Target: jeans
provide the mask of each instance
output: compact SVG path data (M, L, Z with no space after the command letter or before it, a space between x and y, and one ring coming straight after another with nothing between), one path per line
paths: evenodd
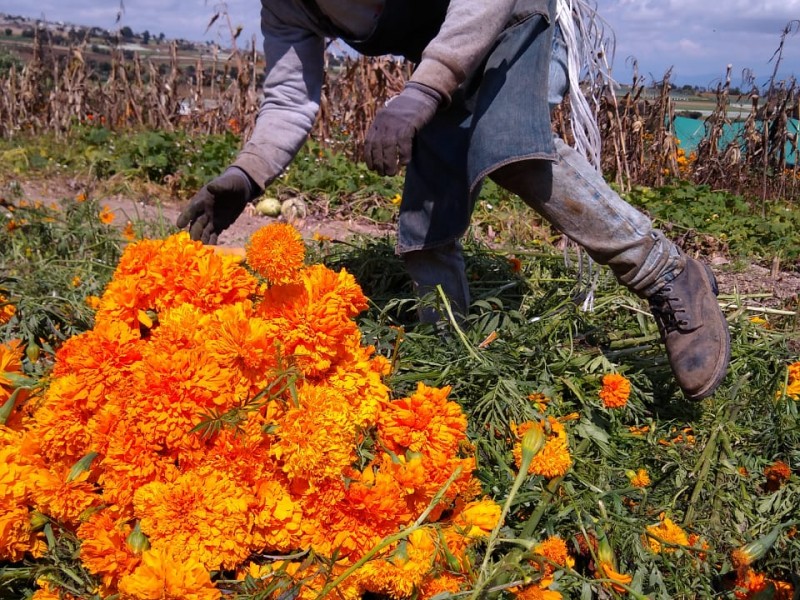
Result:
M685 264L685 256L661 231L653 228L650 219L620 197L586 159L558 137L555 141L557 157L555 162L540 160L524 160L506 165L490 175L499 184L517 194L556 228L583 247L593 260L609 267L619 282L641 297L649 297L681 273ZM405 265L420 294L426 294L440 284L457 313L467 314L470 301L469 291L460 244L455 241L401 254ZM420 313L420 320L430 322L439 317L429 309Z

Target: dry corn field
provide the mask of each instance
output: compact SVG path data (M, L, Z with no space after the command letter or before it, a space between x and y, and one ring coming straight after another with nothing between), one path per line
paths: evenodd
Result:
M112 51L108 75L100 78L86 44L71 47L68 54L60 53L37 36L33 58L20 68L13 67L0 77L0 135L6 138L27 134L66 132L75 123L95 119L114 130L149 129L215 134L229 129L246 137L256 118L260 96L259 84L263 66L254 47L198 60L191 70L179 57L177 45L173 43L169 60L158 63L118 49ZM730 126L731 72L715 88L716 104L705 120L705 137L690 154L681 149L672 124L676 111L670 92L670 73L654 89L636 76L624 95L609 88L591 90L602 134L604 172L624 189L634 185L660 185L674 177L766 200L779 199L796 200L800 173L785 158L797 148L797 137L787 125L789 117L798 115L798 94L795 80L771 82L767 91L753 87L746 100L752 105L735 143L722 143L724 127ZM401 88L413 65L390 58L344 58L329 68L314 139L358 160L364 135L378 107ZM554 126L561 135L570 137L567 102L555 112Z

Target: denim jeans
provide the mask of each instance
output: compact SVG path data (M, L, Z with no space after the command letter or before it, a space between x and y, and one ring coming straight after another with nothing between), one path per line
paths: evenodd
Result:
M478 75L464 86L463 93L416 136L413 159L408 167L399 221L397 250L421 295L441 286L456 311L466 315L470 300L459 239L466 232L483 177L488 176L515 193L557 229L582 246L593 260L609 267L620 283L644 298L654 294L682 271L686 257L660 231L653 228L650 219L616 194L588 160L550 132L549 109L558 104L569 89L566 74L566 47L557 27L552 27L543 17L534 17L508 30ZM435 320L435 313L429 310L420 314L422 320Z

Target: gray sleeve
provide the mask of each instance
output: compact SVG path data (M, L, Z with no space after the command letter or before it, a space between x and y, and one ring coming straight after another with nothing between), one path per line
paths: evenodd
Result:
M428 45L423 52L421 61L410 79L434 89L448 99L457 88L478 65L512 17L517 3L513 0L451 0L445 19L438 34Z
M264 50L267 67L263 98L252 134L233 164L242 169L263 189L285 170L306 141L315 121L319 108L324 71L324 38L304 27L281 20L262 3L262 30L264 37Z

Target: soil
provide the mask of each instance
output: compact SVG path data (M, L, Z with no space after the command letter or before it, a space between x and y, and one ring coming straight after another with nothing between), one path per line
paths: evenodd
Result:
M733 296L732 304L746 307L754 314L776 310L797 312L800 307L800 272L793 270L783 270L779 264L773 264L770 268L753 263L748 264L732 263L722 254L705 255L696 250L695 255L709 262L717 278L720 294ZM364 217L325 214L308 205L307 215L299 217L295 215L288 220L309 240L316 235L345 242L354 237L369 237L384 238L394 235L394 224L377 223ZM128 194L104 195L102 202L117 214L116 222L122 226L130 220L148 220L173 225L185 202L172 199L164 199L164 189L160 187L150 191L144 190ZM74 180L50 179L31 181L18 181L24 198L49 202L76 195L86 189L85 184ZM226 247L242 247L257 229L276 220L287 221L283 216L275 218L259 215L253 210L246 210L232 226L220 235L218 245Z

